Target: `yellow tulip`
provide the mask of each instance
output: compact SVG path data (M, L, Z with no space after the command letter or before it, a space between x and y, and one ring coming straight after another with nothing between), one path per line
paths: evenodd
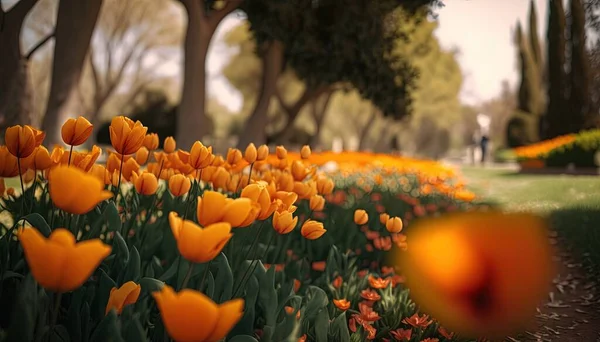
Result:
M68 145L74 146L78 146L84 144L90 136L93 130L93 125L85 118L80 116L76 119L70 118L62 125L61 130L61 135L63 142Z
M19 125L7 127L5 134L5 143L8 150L12 155L18 158L25 158L32 154L36 147L36 138L34 132L31 127L27 125L23 126Z
M416 303L433 316L445 327L466 337L486 336L491 339L500 339L520 331L535 317L536 308L548 294L553 276L552 248L548 241L546 221L529 214L507 214L496 212L477 212L448 215L418 222L409 234L410 244L409 249L398 256L398 261L406 277L406 282Z
M320 238L326 231L323 226L323 223L312 220L309 219L302 224L301 231L302 236L306 238L306 239L313 240Z
M98 266L111 252L111 247L103 243L98 238L77 243L72 233L62 228L57 229L52 232L49 238L45 238L36 228L21 228L18 233L19 240L23 248L26 260L33 276L42 287L55 292L68 292L79 288L92 274Z
M164 286L161 291L153 292L152 294L156 302L166 329L171 338L179 342L216 342L225 338L229 332L243 316L244 300L240 299L235 299L218 304L214 303L211 299L202 293L191 289L184 289L177 293L169 286Z
M189 261L196 263L205 263L214 259L222 250L232 236L231 231L231 225L226 222L221 222L209 225L203 228L194 223L193 221L185 220L179 217L176 212L169 213L169 223L177 244L178 249L181 255Z
M147 130L147 127L143 126L141 122L134 122L129 118L122 116L118 116L113 118L109 127L111 144L116 151L117 152L122 155L130 155L136 153L143 144Z
M124 307L132 304L136 303L140 294L141 290L141 286L132 281L129 281L121 286L120 288L113 287L111 290L108 302L106 307L105 314L108 314L112 309L116 310L117 314L121 314Z
M104 190L104 184L98 178L74 167L58 166L50 170L48 183L50 196L55 206L71 214L84 214L92 210L98 203L114 196L111 192Z

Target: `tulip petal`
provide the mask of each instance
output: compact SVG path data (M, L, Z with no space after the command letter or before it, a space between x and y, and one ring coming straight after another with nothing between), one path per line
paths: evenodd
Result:
M49 243L37 229L33 228L25 228L19 231L18 236L24 251L25 257L31 272L38 283L43 287L52 290L58 290L61 277L64 271L64 267L68 256L63 247L58 244ZM60 231L58 228L55 232Z
M222 218L224 213L224 209L226 202L227 197L219 192L213 191L206 191L203 193L202 200L198 202L198 209L197 213L198 217L198 221L202 226L206 226L213 223L219 222Z
M74 248L68 250L69 269L68 272L64 272L61 282L61 288L62 292L66 292L71 291L81 286L91 275L104 259L110 255L112 248L102 242L98 239L89 240L78 243Z
M216 325L215 325L214 329L206 339L207 342L215 342L225 338L228 333L243 316L244 303L243 299L238 298L222 303L219 307L218 320Z

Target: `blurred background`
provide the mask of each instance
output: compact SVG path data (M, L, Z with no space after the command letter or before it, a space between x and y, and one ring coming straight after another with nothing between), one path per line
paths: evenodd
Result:
M199 138L222 153L229 146L266 143L293 146L309 144L316 150L361 150L473 162L486 158L497 161L511 160L510 148L598 126L600 103L598 0L511 0L383 1L346 3L338 0L224 0L2 0L2 27L0 41L0 131L13 124L31 123L48 131L47 143L60 143L58 131L65 118L85 115L96 127L97 136L89 143L108 144L108 124L113 116L124 115L140 120L161 137L174 136L183 149Z

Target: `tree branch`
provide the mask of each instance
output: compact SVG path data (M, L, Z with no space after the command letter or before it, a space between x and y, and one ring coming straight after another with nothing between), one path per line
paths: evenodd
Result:
M218 25L223 19L225 17L239 7L244 0L229 0L221 10L215 11L211 13L208 19L209 24L211 28L215 29Z
M94 84L94 98L96 98L102 91L103 86L98 73L94 59L94 52L93 45L90 45L89 50L89 54L88 58L89 58L90 67Z
M55 36L55 32L53 30L53 32L49 34L46 36L35 45L32 48L26 55L25 58L26 60L30 60L34 53L38 50L44 45L52 38Z
M35 5L39 0L21 0L11 8L3 17L5 20L4 16L8 17L9 16L16 16L15 20L19 22L23 22L26 16L29 12ZM4 19L3 22L4 24Z

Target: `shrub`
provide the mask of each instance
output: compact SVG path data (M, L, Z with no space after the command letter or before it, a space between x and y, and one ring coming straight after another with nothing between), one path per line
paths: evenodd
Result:
M596 155L600 149L600 130L596 129L578 133L575 137L575 139L563 145L557 147L548 152L545 158L546 166L563 167L573 163L576 167L597 167Z
M523 146L533 143L539 140L538 131L538 116L519 111L514 114L512 118L508 121L506 131L506 145L511 148Z

